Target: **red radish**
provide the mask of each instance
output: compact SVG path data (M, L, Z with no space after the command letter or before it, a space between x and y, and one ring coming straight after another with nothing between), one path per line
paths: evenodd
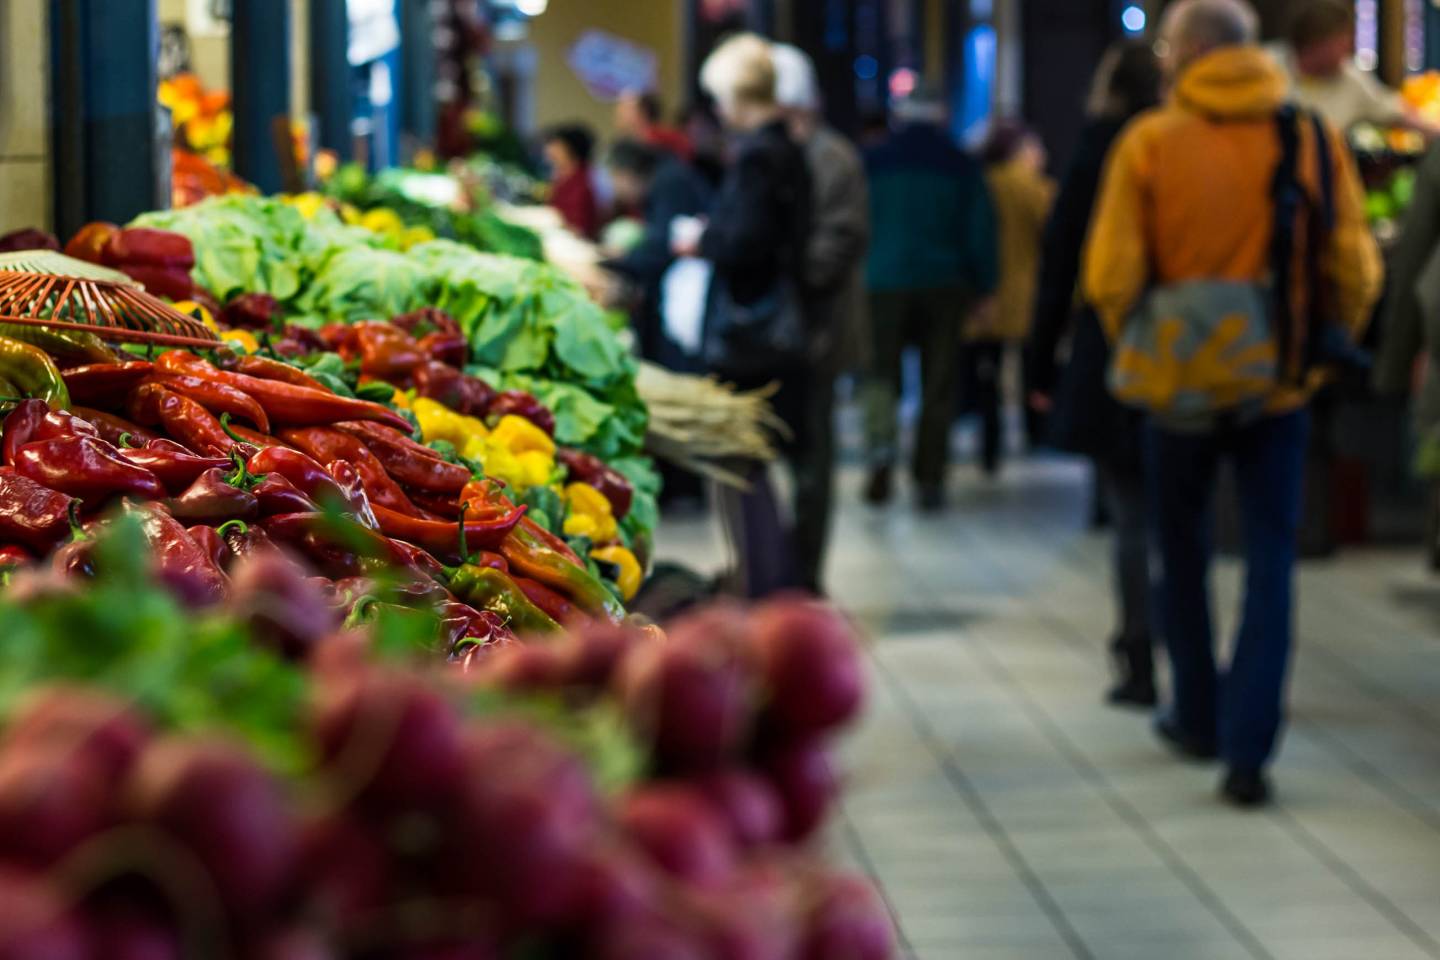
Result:
M735 866L735 851L729 839L725 825L700 793L687 785L662 784L645 786L632 791L622 800L617 819L627 834L643 848L657 864L676 877L701 885L715 885L729 877Z
M249 624L253 639L295 659L303 658L340 625L340 615L326 595L304 575L303 568L276 550L253 553L240 561L232 575L231 590L228 606L241 621Z
M799 937L793 904L771 895L773 891L761 885L751 887L741 883L720 892L702 893L692 898L689 908L714 960L788 960L793 956Z
M669 642L644 645L628 654L616 679L626 714L638 736L651 745L662 766L674 770L710 769L736 754L750 726L752 699L748 673L737 651L721 643L696 637L696 642L683 642L679 633Z
M813 601L782 600L763 605L752 617L754 643L771 699L766 707L771 720L787 735L804 736L836 729L857 715L863 702L865 677L857 640L852 626L835 609Z
M7 867L0 867L0 960L89 960L84 933L67 913L59 895L47 882Z
M177 933L167 925L138 911L119 912L114 910L105 910L89 918L92 960L181 960L182 948Z
M400 960L499 960L502 954L497 946L473 936L468 938L462 943L433 944L409 948L394 954L386 954Z
M132 816L157 828L192 855L205 872L223 906L238 918L252 916L275 903L291 866L295 849L294 828L278 784L240 747L216 738L171 738L155 742L143 754L128 783L128 810Z
M347 927L383 908L388 893L386 852L379 837L359 822L344 815L334 815L311 821L300 832L298 863L295 878L295 895L308 903L318 916L340 928Z
M838 779L823 745L819 741L809 740L774 746L762 757L762 764L778 791L784 811L784 839L794 842L805 839L821 824L839 788Z
M593 622L576 626L560 644L564 659L564 674L566 683L590 689L606 687L628 651L648 641L644 634L630 627L602 622Z
M817 899L808 919L808 927L800 960L888 960L893 954L895 942L893 927L886 909L870 884L863 879L852 875L834 875L821 880Z
M783 830L785 813L779 796L772 784L754 773L738 769L730 769L707 775L696 782L697 787L728 826L733 840L740 848L750 848L778 841Z
M475 728L467 735L465 745L466 771L446 856L463 871L461 881L465 890L496 898L509 918L521 923L556 923L571 919L577 903L577 869L594 839L598 824L598 803L587 771L581 761L530 726L497 723Z
M657 917L636 917L616 923L597 937L593 948L584 955L595 960L711 960L711 955L697 940L694 934L683 930L673 922Z
M562 685L564 664L560 651L552 645L518 643L505 645L488 652L470 666L469 673L480 684L511 692L526 692L549 691Z
M264 937L260 943L246 955L252 960L336 960L341 955L316 931L297 927L279 930Z
M454 792L462 770L459 716L440 693L414 676L367 671L323 686L314 727L329 774L343 794L354 796L363 803L386 809L428 805Z
M0 756L0 856L35 868L49 867L103 828L108 818L112 782L81 751L42 752L38 749L20 750L13 747Z
M577 869L576 919L583 928L592 931L608 928L615 923L652 913L661 893L663 880L654 867L629 847L616 843L603 843L586 852Z
M27 749L33 747L45 752L80 752L109 779L119 778L127 772L150 736L150 726L123 701L87 687L56 685L34 690L25 697L11 718L4 742L8 749Z

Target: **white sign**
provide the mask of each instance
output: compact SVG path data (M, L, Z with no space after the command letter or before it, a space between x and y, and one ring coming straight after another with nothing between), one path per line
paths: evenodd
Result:
M627 91L650 91L657 85L658 58L653 50L600 30L589 30L581 36L569 51L568 63L593 96L601 100L614 100Z

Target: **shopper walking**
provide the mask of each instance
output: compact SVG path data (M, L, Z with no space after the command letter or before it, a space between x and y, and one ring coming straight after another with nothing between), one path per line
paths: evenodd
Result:
M673 250L677 255L703 257L714 270L705 322L703 357L709 368L745 389L779 384L771 403L793 433L783 448L786 460L794 470L806 459L807 402L814 396L810 333L814 328L812 305L806 291L805 274L811 223L811 181L805 154L790 136L784 112L776 100L776 71L769 42L750 33L727 40L706 59L700 82L715 99L721 118L737 138L730 167L698 237L677 228ZM803 584L794 527L784 520L764 471L756 472L750 493L726 496L725 508L730 529L738 542L747 595L758 596ZM800 516L808 505L796 503L795 516Z
M646 91L633 90L622 93L616 102L613 120L617 135L623 138L634 139L669 152L681 160L688 162L692 159L692 143L684 132L663 122L661 102L656 94Z
M545 135L543 152L551 174L549 204L560 213L566 225L579 236L593 240L598 234L600 223L599 208L592 181L591 158L595 140L590 131L580 125L564 125L553 128Z
M999 286L994 308L971 316L965 330L963 380L980 415L982 428L981 461L982 471L991 478L998 473L1005 443L1005 426L1002 414L1002 381L1008 354L1027 340L1031 325L1043 232L1056 187L1045 174L1046 155L1037 135L1016 121L1001 121L993 127L982 153L986 182L996 210L999 248ZM1038 439L1039 412L1021 402L1025 413L1027 443L1034 444Z
M979 164L956 147L944 129L949 114L943 98L923 88L895 106L898 130L884 143L867 151L865 159L870 186L872 241L867 267L874 346L874 372L866 384L865 419L871 472L865 498L876 505L891 498L893 468L898 456L897 409L901 386L901 359L906 342L918 343L921 351L922 407L912 464L922 509L942 509L962 328L970 311L993 294L998 283L999 263L994 208Z
M771 50L777 70L777 99L785 111L792 138L803 147L812 183L812 220L804 264L804 284L813 304L807 397L801 435L796 438L796 560L802 585L817 594L823 593L822 578L834 488L834 406L836 378L841 371L862 369L868 364L869 333L865 307L863 266L869 239L869 201L862 159L852 143L823 122L818 83L811 58L793 46L777 43Z
M1110 382L1118 397L1150 410L1148 474L1162 562L1162 622L1174 676L1174 704L1156 728L1176 749L1192 757L1222 756L1228 767L1222 794L1237 805L1261 805L1270 794L1263 772L1277 744L1292 634L1293 574L1302 491L1311 349L1338 330L1358 331L1379 291L1379 254L1365 222L1360 186L1344 142L1323 122L1282 109L1287 88L1283 72L1257 44L1257 16L1242 0L1179 0L1164 19L1165 66L1175 79L1171 101L1127 126L1111 153L1085 260L1085 291L1117 345ZM1223 674L1216 667L1208 587L1216 477L1221 460L1233 462L1244 528L1245 596L1235 651Z
M1096 465L1101 492L1109 505L1114 537L1114 569L1118 622L1111 645L1118 679L1106 698L1112 703L1149 707L1157 702L1154 676L1150 531L1141 452L1142 415L1115 402L1104 385L1110 350L1093 307L1075 298L1083 249L1106 157L1115 138L1134 115L1159 103L1162 82L1159 64L1149 44L1132 40L1113 46L1101 61L1092 86L1088 118L1045 231L1029 354L1030 404L1048 416L1048 440L1059 449L1089 457ZM1062 377L1057 359L1060 342L1068 338L1069 351Z

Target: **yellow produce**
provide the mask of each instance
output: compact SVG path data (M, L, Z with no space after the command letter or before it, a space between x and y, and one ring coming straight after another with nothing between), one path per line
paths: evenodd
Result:
M399 216L389 208L379 207L366 212L361 216L360 225L374 232L390 237L398 238L405 232L405 227Z
M400 236L400 243L402 250L407 250L417 245L435 240L437 235L428 227L421 225L405 228Z
M540 451L553 458L555 451L555 444L551 437L528 420L512 414L508 414L500 419L492 434L495 442L502 444L516 454L534 450Z
M598 561L615 565L619 571L616 583L621 592L622 600L628 603L637 594L643 579L643 570L634 553L624 546L612 545L597 548L591 551L590 557Z
M236 330L228 330L221 333L222 340L232 348L248 354L257 353L260 345L256 337L247 330Z
M327 198L323 195L315 192L308 192L285 197L286 202L295 207L305 220L312 220L321 212L327 208L328 204Z
M607 543L618 538L618 527L609 501L598 489L586 483L571 483L565 487L564 498L569 508L563 529L566 536L585 536L597 543Z
M180 312L197 320L213 332L220 333L219 327L210 312L204 305L192 300L185 300L174 303L173 307Z
M417 397L409 404L419 423L424 440L428 442L443 440L452 443L463 456L473 456L470 452L472 440L483 441L489 432L480 420L456 413L433 399L425 397Z

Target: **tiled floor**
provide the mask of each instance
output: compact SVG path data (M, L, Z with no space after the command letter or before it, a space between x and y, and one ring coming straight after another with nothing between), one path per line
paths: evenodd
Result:
M1177 764L1154 743L1146 718L1100 706L1110 609L1105 541L1083 532L1084 482L1078 469L1058 461L1018 463L993 487L957 468L953 507L943 517L917 516L904 500L885 513L858 506L859 474L845 472L828 581L831 592L870 631L873 681L867 716L844 747L850 783L834 842L838 856L877 878L898 923L906 956L926 960L1231 960L1410 960L1440 957L1440 582L1426 577L1414 552L1355 552L1303 567L1291 723L1275 772L1280 804L1261 814L1237 814L1215 800L1216 769ZM716 530L705 520L666 520L661 554L711 569L724 552ZM1232 566L1215 578L1222 619L1231 622L1237 585Z

